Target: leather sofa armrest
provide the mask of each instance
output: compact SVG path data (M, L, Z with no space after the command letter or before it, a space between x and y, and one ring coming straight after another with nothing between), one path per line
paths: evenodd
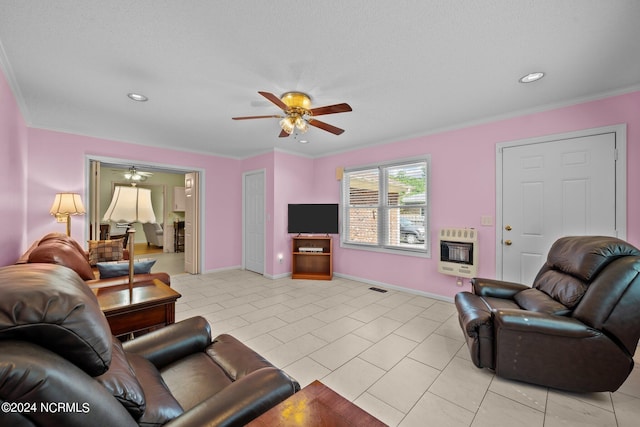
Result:
M485 297L492 297L506 299L513 299L515 294L529 288L528 286L519 283L509 282L494 279L480 278L473 278L471 282L473 288L474 294Z
M165 427L221 426L227 426L244 425L299 391L300 387L298 383L281 370L273 367L265 367L239 379L223 389L218 393L166 424Z
M481 298L468 292L461 292L455 295L454 301L459 314L459 323L468 336L474 338L479 336L479 329L483 327L491 327L492 321L492 316L490 310Z
M521 334L524 333L559 336L570 338L590 338L602 335L600 331L591 328L574 318L524 310L519 310L506 309L494 311L494 325L498 335L501 329L505 329L517 332Z
M123 343L123 347L126 352L139 354L149 360L159 369L175 361L183 358L191 354L204 351L207 346L211 344L211 333L210 326L206 319L200 316L196 316L167 326Z

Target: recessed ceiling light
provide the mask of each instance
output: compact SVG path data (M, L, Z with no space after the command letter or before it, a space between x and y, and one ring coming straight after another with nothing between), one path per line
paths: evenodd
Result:
M148 98L144 95L136 93L128 93L127 96L131 99L138 102L144 102L148 101Z
M299 143L304 144L306 144L310 141L306 140L300 140Z
M545 73L543 72L534 72L526 75L520 78L519 81L521 83L530 83L539 80L544 77Z

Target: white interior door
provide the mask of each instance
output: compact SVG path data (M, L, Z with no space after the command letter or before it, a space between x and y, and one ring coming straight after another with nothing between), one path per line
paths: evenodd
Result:
M536 274L545 261L547 252L554 241L561 236L574 235L605 235L616 236L616 134L611 132L539 143L534 143L502 148L502 217L500 246L502 262L502 279L531 285Z
M244 220L243 230L244 228L243 250L244 268L264 275L265 241L265 171L249 172L244 175L244 198L243 202Z
M185 228L184 232L185 270L188 273L195 274L199 273L199 193L199 174L196 172L185 173Z

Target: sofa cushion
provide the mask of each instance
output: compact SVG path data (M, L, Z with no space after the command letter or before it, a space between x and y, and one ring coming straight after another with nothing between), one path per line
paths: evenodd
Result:
M145 395L141 386L137 379L133 370L130 365L120 342L117 338L113 337L112 360L108 371L104 374L96 378L103 386L109 390L112 394L129 412L135 419L139 419L145 411L146 407L145 400Z
M99 262L117 261L122 260L124 251L123 246L123 239L115 239L113 240L92 240L88 241L89 247L89 262L91 266L95 266Z
M161 426L185 412L178 402L173 396L155 366L149 361L140 355L133 353L125 353L134 372L145 393L146 407L144 412L138 421L140 426Z
M77 243L72 240L49 239L45 240L43 239L35 249L30 253L28 263L47 263L60 265L72 269L84 280L89 280L95 278L91 267L83 251L79 251Z
M189 411L204 399L217 394L234 382L222 368L218 365L204 352L200 351L186 356L166 366L161 369L161 374L167 385L176 399L185 410Z
M541 291L570 309L573 309L583 296L587 288L586 284L575 277L556 270L547 270L538 276L534 287Z
M100 277L101 279L125 276L129 274L129 261L115 261L113 262L100 262L96 264L99 271ZM134 261L134 274L148 274L157 260L149 258L147 259L139 259Z
M65 358L92 376L100 375L107 371L112 357L112 337L109 325L92 291L78 275L71 270L54 264L19 264L0 268L0 339L16 339L33 342Z
M520 292L513 297L520 307L526 310L556 315L561 315L561 316L569 314L571 310L545 293L535 288L531 288Z

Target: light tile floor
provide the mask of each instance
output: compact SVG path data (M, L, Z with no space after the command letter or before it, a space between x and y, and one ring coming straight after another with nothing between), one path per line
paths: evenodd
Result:
M611 426L628 427L640 425L640 369L636 368L623 386L616 393L573 394L498 378L489 371L475 368L471 363L453 304L397 290L381 293L370 290L368 284L342 278L326 281L312 281L285 279L272 280L248 271L230 270L202 275L172 275L172 286L182 294L176 306L176 320L200 314L210 321L214 335L229 332L298 380L303 388L316 378L390 426L482 426L501 427Z

